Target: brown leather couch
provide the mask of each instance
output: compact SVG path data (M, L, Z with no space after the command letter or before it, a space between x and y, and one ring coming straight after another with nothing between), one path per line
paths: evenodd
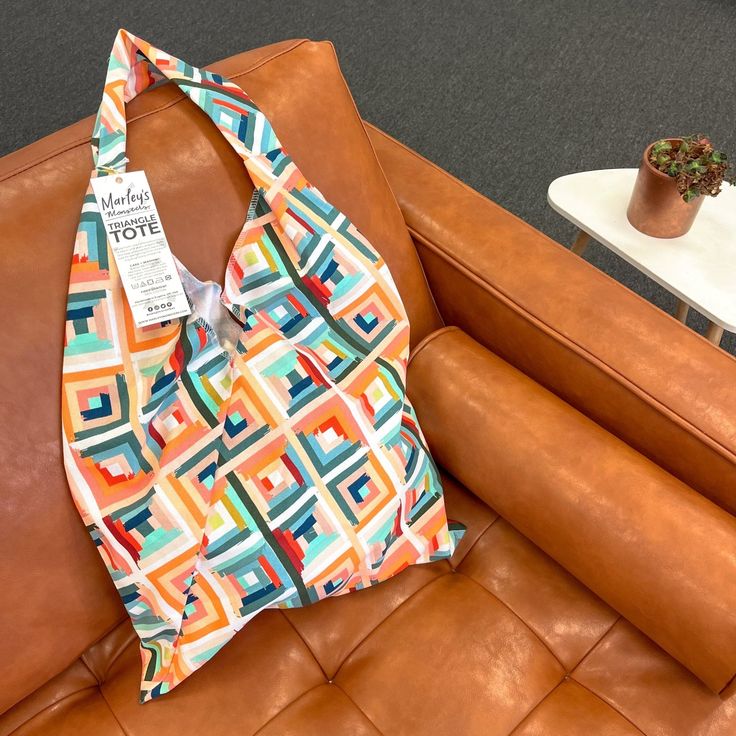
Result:
M91 117L0 160L0 291L5 329L2 350L2 440L0 554L0 733L111 736L345 734L435 734L499 736L733 736L736 728L736 362L728 355L398 142L360 120L329 43L295 40L251 50L213 66L248 91L269 116L289 152L329 200L346 212L388 260L409 312L414 338L408 385L433 453L444 472L449 514L469 527L452 561L412 567L378 587L290 612L271 610L257 617L207 665L165 698L140 706L137 701L140 662L137 642L120 601L69 497L60 454L59 385L66 286L78 213L92 164L89 149ZM236 156L204 115L169 85L137 97L129 107L131 167L147 170L173 249L202 277L220 279L227 252L244 219L251 186Z

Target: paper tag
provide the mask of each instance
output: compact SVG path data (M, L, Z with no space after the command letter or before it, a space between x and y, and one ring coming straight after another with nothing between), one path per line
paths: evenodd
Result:
M107 235L136 325L141 327L187 315L191 312L176 265L164 232L145 173L142 170L93 178L91 182Z

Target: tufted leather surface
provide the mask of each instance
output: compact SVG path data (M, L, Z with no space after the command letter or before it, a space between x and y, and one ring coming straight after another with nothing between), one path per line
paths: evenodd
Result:
M624 365L627 319L652 338L653 311L562 256L546 240L434 168L408 166L417 156L372 134L424 257L445 315L509 358L508 363L461 332L444 330L399 210L346 89L329 44L289 41L240 55L214 67L247 87L270 116L287 146L326 196L347 211L386 257L409 309L416 351L409 372L409 388L436 458L457 477L444 473L448 513L469 528L452 561L412 567L378 587L292 611L267 611L248 624L214 659L170 694L142 707L137 702L140 665L135 634L69 499L58 451L58 385L62 307L74 228L89 167L88 120L0 161L0 225L4 233L0 294L23 339L4 346L1 380L4 399L2 502L0 521L0 736L132 736L341 734L531 736L729 736L736 732L736 679L726 683L734 665L732 517L685 483L729 508L731 486L718 490L703 434L730 448L729 416L703 399L691 407L681 386L685 368L723 395L736 376L714 347L691 341L682 325L671 328L687 360L666 362L654 345L633 367ZM137 98L131 106L131 159L147 167L173 246L205 277L217 278L250 193L225 144L192 106L181 106L178 92L164 87ZM577 324L555 310L555 300L570 273L582 294L604 288L618 319L607 339L620 340L603 381L586 368L598 359L594 333L572 351L570 337ZM531 292L525 289L523 253L550 267ZM663 451L662 435L696 458L694 469ZM459 276L471 255L480 274L473 288ZM681 421L665 424L651 412L674 405ZM646 377L657 401L635 394L632 382ZM488 282L504 280L504 318ZM448 216L459 225L450 245L437 243L448 234ZM544 389L544 384L582 409L589 419ZM546 325L528 311L542 304L549 314ZM340 172L348 163L361 173L346 181ZM688 669L644 634L643 629L687 664ZM488 234L496 233L494 257L486 251ZM595 424L604 415L609 433Z
M409 391L436 459L526 535L718 692L736 675L736 519L675 478L455 328L448 327L425 340L413 358ZM455 377L437 394L436 381L447 374Z
M19 736L88 734L180 736L187 733L295 735L314 734L459 734L491 736L592 736L731 734L736 727L736 685L717 696L454 479L444 476L449 514L469 523L467 536L450 564L445 562L411 568L379 587L290 612L268 611L258 617L209 663L167 697L142 707L136 701L140 665L134 633L126 621L42 690L0 717L0 732Z

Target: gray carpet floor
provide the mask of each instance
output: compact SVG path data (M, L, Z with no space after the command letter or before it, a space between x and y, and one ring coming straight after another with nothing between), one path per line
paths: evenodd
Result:
M97 110L107 55L118 27L123 27L199 66L246 49L294 36L332 40L362 115L560 242L570 243L575 229L546 204L546 187L556 176L581 170L635 166L646 143L667 134L703 132L736 160L736 2L732 0L430 0L390 0L275 2L268 0L193 2L126 2L30 0L0 3L0 131L0 156ZM592 244L584 257L667 312L674 312L674 297L598 244ZM707 322L691 310L689 325L703 333ZM736 354L736 336L727 334L722 346Z

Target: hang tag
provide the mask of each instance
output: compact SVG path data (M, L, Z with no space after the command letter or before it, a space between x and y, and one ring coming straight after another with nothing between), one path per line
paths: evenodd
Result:
M177 268L163 229L145 172L136 171L93 178L91 182L107 235L136 325L141 327L188 315L191 311Z

